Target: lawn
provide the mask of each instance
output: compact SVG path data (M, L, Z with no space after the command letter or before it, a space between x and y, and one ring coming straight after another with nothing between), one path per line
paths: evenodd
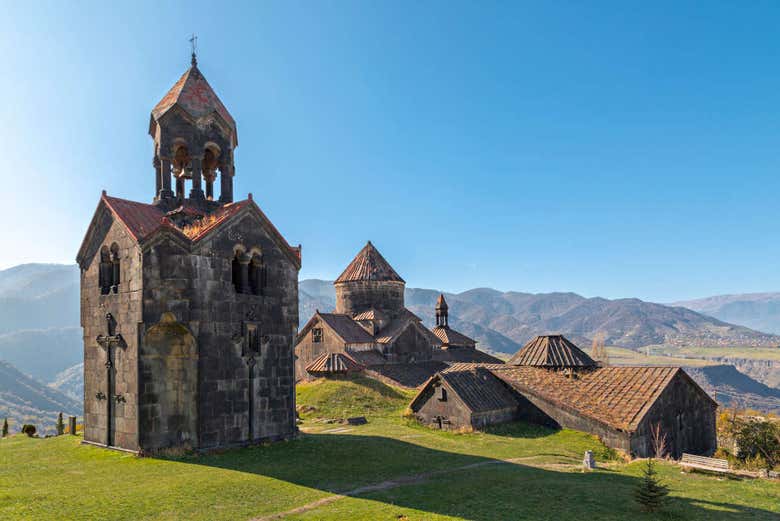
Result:
M80 438L68 436L36 440L17 435L0 441L0 519L141 519L236 520L272 517L283 512L285 519L330 520L357 519L387 520L458 519L490 520L515 519L658 519L638 512L631 495L640 473L639 463L624 464L593 437L571 430L554 431L518 422L487 433L457 434L429 430L401 417L410 391L391 388L373 381L357 380L348 382L325 382L299 386L298 401L304 408L301 437L293 441L214 454L165 459L143 458L80 444ZM663 519L777 519L780 514L780 483L758 480L730 480L695 474L681 474L676 466L662 463L658 469L673 493ZM579 472L579 464L586 449L594 450L601 469L590 473ZM319 421L364 414L370 422L359 427Z

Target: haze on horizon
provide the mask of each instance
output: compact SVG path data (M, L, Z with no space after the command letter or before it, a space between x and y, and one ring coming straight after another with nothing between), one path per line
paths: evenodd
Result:
M727 293L780 290L777 231L780 160L778 156L780 84L776 30L780 4L605 2L596 7L558 4L493 5L489 10L468 2L392 3L234 3L218 8L198 2L112 6L97 3L83 10L54 2L29 5L5 2L6 25L0 37L4 73L0 77L0 136L5 146L5 195L0 215L6 227L0 270L24 262L72 262L102 190L119 197L148 202L153 195L152 142L147 133L150 110L189 65L189 32L198 33L200 68L238 122L235 197L250 193L290 242L303 244L302 278L334 279L369 238L411 286L456 291L482 287L529 292L572 291L587 296L634 297L663 302Z

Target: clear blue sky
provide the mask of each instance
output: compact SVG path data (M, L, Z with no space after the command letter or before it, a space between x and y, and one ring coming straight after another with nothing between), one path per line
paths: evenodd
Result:
M574 291L588 296L633 297L663 301L731 292L780 290L780 204L780 2L312 2L134 3L118 8L114 2L42 4L2 1L4 24L0 37L0 115L5 195L0 211L5 228L0 268L31 261L72 262L103 188L115 196L147 201L153 196L152 142L147 133L150 110L189 65L188 34L198 33L200 67L238 123L240 145L237 151L236 195L242 197L249 191L292 244L303 243L303 277L334 278L369 238L412 286L458 291L479 286L531 292Z

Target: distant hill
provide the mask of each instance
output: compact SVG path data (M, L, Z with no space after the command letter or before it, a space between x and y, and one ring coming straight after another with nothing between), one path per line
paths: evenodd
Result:
M0 418L8 417L15 430L19 429L22 423L34 423L42 433L50 432L54 429L58 413L82 415L82 401L74 399L25 375L7 362L0 361Z
M57 374L55 378L49 384L49 386L61 392L67 396L80 402L83 400L84 388L83 373L84 367L83 362L71 367Z
M761 293L722 295L680 302L673 304L686 307L693 310L725 321L739 324L762 331L775 334L780 334L780 292Z
M669 306L632 299L609 300L602 298L586 298L574 293L533 294L516 292L502 292L492 289L480 288L456 294L445 293L450 309L452 324L480 341L481 347L500 352L513 352L535 335L547 333L564 333L578 343L587 343L597 332L606 333L606 344L635 349L647 345L780 346L780 337L724 322L680 306ZM319 280L305 280L300 283L301 293L301 323L308 319L315 306L324 312L335 307L335 292L331 282ZM430 289L406 288L406 302L408 307L430 325L433 319L433 310L439 291Z
M763 384L738 371L733 365L712 365L710 366L684 367L687 373L720 403L728 407L735 406L739 408L748 408L770 413L780 414L780 389L776 389Z
M79 271L77 265L39 264L26 264L0 271L0 333L29 329L47 329L79 325Z
M21 371L45 383L54 380L58 374L65 369L79 363L83 360L83 344L82 331L80 327L67 327L43 330L24 330L0 335L0 359L9 362Z

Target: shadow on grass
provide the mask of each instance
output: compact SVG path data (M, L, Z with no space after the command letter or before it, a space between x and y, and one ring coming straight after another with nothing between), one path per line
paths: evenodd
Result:
M485 427L484 432L492 435L515 438L525 438L529 439L540 438L555 434L559 429L518 421L513 422Z
M633 492L640 478L618 473L594 472L590 473L560 472L482 457L443 451L381 436L308 434L294 441L187 458L175 458L185 463L215 467L264 476L331 493L380 502L347 507L376 509L391 518L400 507L480 521L493 521L503 519L569 519L586 515L598 519L658 519L640 511L633 500ZM665 517L675 519L737 520L750 519L777 519L777 514L763 509L716 501L675 497L671 499ZM694 484L704 490L716 483L700 483ZM387 488L370 486L389 481L393 482ZM321 508L339 508L338 502ZM363 518L357 514L349 514L346 518ZM300 504L289 504L289 509L298 508ZM373 515L374 509L363 515Z

